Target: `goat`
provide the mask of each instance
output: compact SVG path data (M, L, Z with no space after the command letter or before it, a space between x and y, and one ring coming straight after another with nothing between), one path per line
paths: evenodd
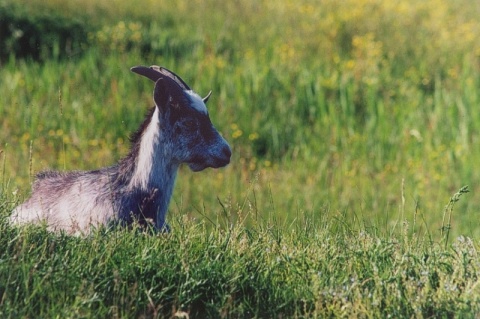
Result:
M62 172L50 171L38 173L33 184L31 198L13 210L10 220L15 224L46 222L47 228L53 231L62 230L71 234L88 234L93 226L106 225L117 223L128 225L136 221L143 225L153 221L155 228L159 231L170 231L165 221L167 210L180 164L186 163L192 171L197 172L209 167L216 168L224 167L230 162L231 150L229 145L212 124L205 104L210 96L211 92L203 99L191 89L179 76L165 68L156 66L136 66L131 71L146 77L155 82L153 95L154 105L148 113L140 127L131 137L131 148L128 154L115 165L97 170Z

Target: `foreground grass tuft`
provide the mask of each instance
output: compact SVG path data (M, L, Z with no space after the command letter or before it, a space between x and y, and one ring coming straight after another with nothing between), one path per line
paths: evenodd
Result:
M174 221L172 234L154 235L134 229L98 230L90 237L82 238L50 233L41 227L11 228L2 216L0 224L0 316L7 318L30 317L119 317L123 318L144 317L152 318L188 315L192 318L299 317L375 317L379 318L442 317L474 317L480 313L480 268L478 246L469 238L459 236L449 248L414 237L409 239L379 236L351 225L337 216L328 216L320 224L308 219L288 228L263 221L249 228L239 223L226 229L209 227L190 219Z

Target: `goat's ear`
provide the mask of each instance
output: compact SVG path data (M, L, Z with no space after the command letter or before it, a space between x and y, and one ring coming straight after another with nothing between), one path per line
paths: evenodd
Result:
M160 79L156 81L154 91L153 98L155 103L158 108L162 110L165 109L165 108L169 101L170 95L169 89L166 83L167 82L164 78L160 78Z
M212 93L212 91L208 91L210 92L202 99L205 104L207 103Z
M179 103L184 97L183 91L174 80L165 77L161 77L160 79L156 81L154 92L154 101L157 106L163 111L172 101Z

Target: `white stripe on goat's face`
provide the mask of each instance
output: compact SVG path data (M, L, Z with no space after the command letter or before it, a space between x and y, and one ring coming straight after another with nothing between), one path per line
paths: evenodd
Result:
M203 100L198 94L191 90L187 90L183 92L185 92L187 93L190 99L191 105L190 103L191 107L192 107L198 111L205 114L208 114L208 112L205 104Z

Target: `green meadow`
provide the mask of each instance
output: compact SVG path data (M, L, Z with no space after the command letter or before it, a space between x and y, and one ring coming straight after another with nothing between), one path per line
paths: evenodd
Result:
M0 318L443 318L478 318L480 314L480 200L480 51L480 7L476 1L407 0L195 1L118 0L108 1L78 0L0 0ZM167 217L173 231L168 234L152 234L136 229L100 229L86 239L48 232L42 226L16 228L6 221L13 208L29 196L35 174L44 170L87 170L112 165L128 152L130 134L137 129L152 102L153 83L128 71L133 65L163 65L181 76L202 97L212 90L208 106L211 120L233 148L232 162L227 168L193 173L185 166L180 169Z

